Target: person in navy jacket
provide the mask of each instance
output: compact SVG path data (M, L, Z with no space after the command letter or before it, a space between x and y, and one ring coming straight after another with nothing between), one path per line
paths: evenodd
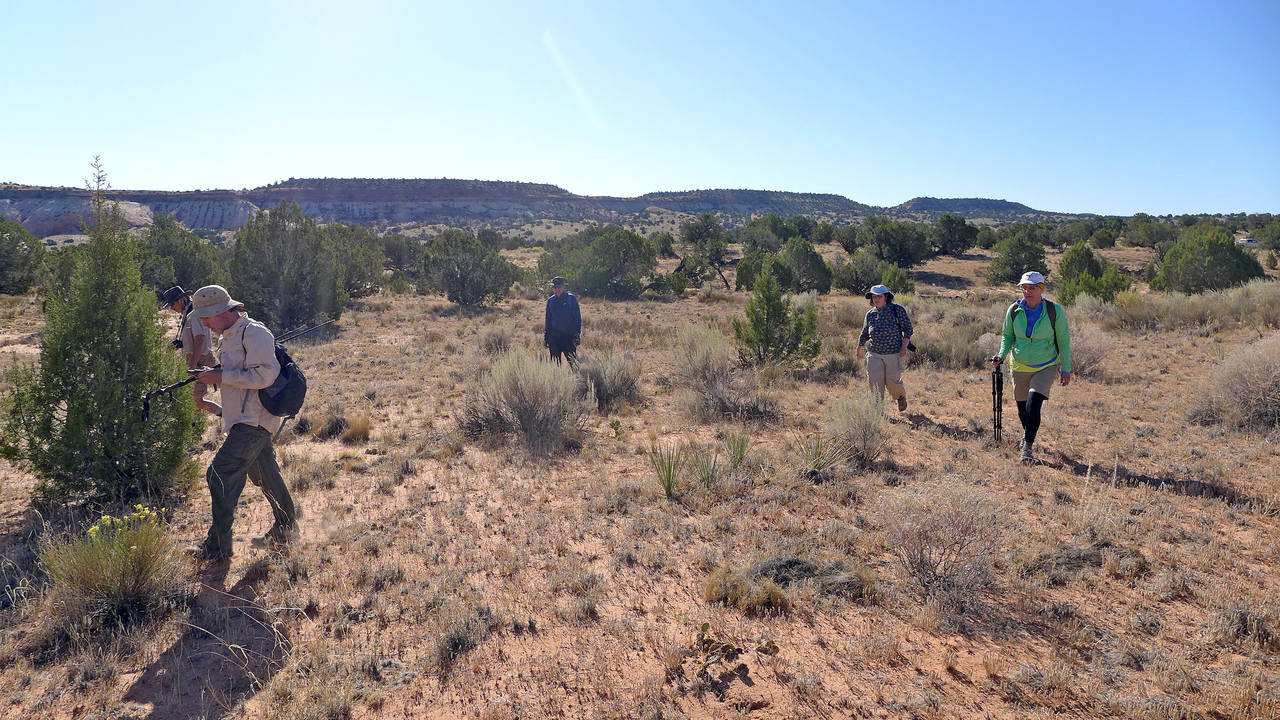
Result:
M571 367L576 368L577 364L576 350L580 343L581 331L581 314L577 297L567 291L564 277L556 276L552 281L553 295L547 299L544 329L544 346L549 349L551 359L560 364L562 355L567 358Z

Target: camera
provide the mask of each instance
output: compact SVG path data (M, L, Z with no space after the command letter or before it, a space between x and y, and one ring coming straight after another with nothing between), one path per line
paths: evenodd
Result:
M176 338L171 341L171 345L178 350L183 348L183 342L181 338Z

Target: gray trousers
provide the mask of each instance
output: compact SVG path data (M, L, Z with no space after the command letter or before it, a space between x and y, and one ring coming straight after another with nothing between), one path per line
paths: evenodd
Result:
M232 553L232 528L235 510L247 477L261 489L271 505L276 525L289 528L294 525L296 516L293 502L276 461L271 433L261 427L239 423L231 428L209 467L206 476L211 498L212 522L205 544L210 550L224 554Z

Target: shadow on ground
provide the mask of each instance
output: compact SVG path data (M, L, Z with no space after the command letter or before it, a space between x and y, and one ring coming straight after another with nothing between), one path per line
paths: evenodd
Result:
M256 602L256 588L267 575L269 560L263 559L247 568L241 580L228 590L223 589L228 568L228 563L212 566L202 577L187 630L136 681L124 696L126 701L152 706L146 720L175 720L198 717L214 720L225 717L262 688L284 663L292 649L291 641L269 612Z

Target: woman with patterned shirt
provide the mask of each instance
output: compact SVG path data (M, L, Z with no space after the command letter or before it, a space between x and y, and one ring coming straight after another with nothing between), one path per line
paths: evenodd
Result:
M865 347L869 343L869 353L866 361L868 379L872 392L882 401L886 388L897 401L898 410L903 413L907 408L906 391L901 379L903 365L914 330L904 307L893 303L893 293L883 284L874 285L865 295L871 302L872 307L866 314L857 349L857 359L863 360Z

